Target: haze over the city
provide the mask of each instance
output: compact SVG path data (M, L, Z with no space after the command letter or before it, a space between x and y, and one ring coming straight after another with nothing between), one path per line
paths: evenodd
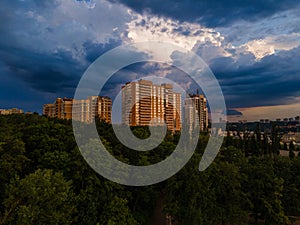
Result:
M54 101L58 97L73 97L75 89L82 75L92 62L104 53L120 45L144 41L159 41L173 43L198 54L207 63L218 80L224 94L230 120L245 120L272 119L296 116L300 114L300 60L300 2L291 0L283 1L219 1L175 1L168 0L164 1L98 0L14 1L2 0L0 4L0 80L0 108L8 108L17 107L29 111L41 112L43 104ZM179 83L185 83L181 73L161 64L149 63L128 67L118 78L112 79L103 94L110 95L112 89L120 91L120 86L130 79L136 79L142 74L156 73L165 77L175 76Z

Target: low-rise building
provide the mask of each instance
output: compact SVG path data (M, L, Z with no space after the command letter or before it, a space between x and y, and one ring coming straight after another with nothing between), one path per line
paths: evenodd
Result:
M11 109L0 109L0 115L5 115L18 114L22 114L25 112L22 110L17 108L13 108Z

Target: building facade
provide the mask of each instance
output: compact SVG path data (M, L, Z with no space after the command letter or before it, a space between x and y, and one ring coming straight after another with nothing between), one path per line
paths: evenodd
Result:
M56 111L55 104L44 104L43 109L43 115L45 115L49 117L56 117Z
M111 116L112 102L109 97L95 96L91 96L84 100L80 100L67 98L57 98L53 104L45 104L43 107L43 115L50 117L54 117L62 119L73 119L76 121L86 122L87 123L91 123L95 117L99 118L107 123L111 123Z
M181 130L181 94L173 91L173 86L169 84L155 85L152 81L144 80L140 80L136 82L129 82L125 84L122 88L122 123L131 126L140 126L159 125L165 122L167 126L168 130L173 132Z
M188 129L192 129L194 126L195 121L198 121L200 130L201 132L206 131L207 131L208 127L208 114L207 101L204 95L199 94L195 94L195 95L188 96L185 100L185 104L184 108L185 112L185 119L187 123L191 127Z
M184 103L184 117L185 125L190 135L199 123L198 117L197 115L197 111L194 106L192 99L190 97L186 97Z
M13 108L11 109L0 109L0 115L7 115L18 114L22 114L25 112L22 110L17 108Z

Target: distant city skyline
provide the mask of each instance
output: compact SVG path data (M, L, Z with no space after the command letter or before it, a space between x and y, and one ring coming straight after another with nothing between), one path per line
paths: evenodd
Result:
M122 117L118 121L131 126L141 126L160 125L164 123L171 132L181 131L183 122L192 129L196 121L199 123L200 132L207 131L209 122L207 103L206 98L201 94L192 94L184 97L181 93L173 90L173 85L168 83L156 84L149 80L141 79L135 82L128 82L122 86ZM43 104L43 115L48 117L79 121L89 123L93 121L96 116L107 122L112 124L112 116L113 112L112 101L108 96L90 96L86 99L58 98L52 103ZM182 101L184 98L184 104Z
M227 122L242 122L240 121L247 122L260 122L261 120L274 121L279 121L277 120L283 121L287 119L289 120L293 119L298 121L297 117L298 119L300 116L300 112L299 115L295 115L292 113L289 115L283 116L281 115L277 117L272 118L264 117L263 116L257 119L252 120L248 120L246 119L242 116L227 116L228 119ZM40 113L36 111L35 112L31 111L25 111L19 107L9 108L5 108L0 106L0 115L20 114L28 114L37 113L43 116L43 107L40 110L42 113ZM44 104L43 106L44 106L48 104Z

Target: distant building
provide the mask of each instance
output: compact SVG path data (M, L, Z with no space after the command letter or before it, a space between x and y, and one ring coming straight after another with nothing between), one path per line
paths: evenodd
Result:
M268 119L260 119L259 123L260 122L262 124L266 123L270 123L270 120ZM280 121L280 120L279 119L279 121Z
M108 123L111 123L112 102L112 100L108 97L96 96L92 96L88 98L91 103L91 118L98 117Z
M25 112L22 110L17 108L13 108L11 109L0 109L0 115L7 115L18 114L22 114Z
M63 119L68 119L68 120L73 118L74 120L89 123L91 123L94 118L98 117L108 123L111 123L111 112L112 102L109 97L93 96L89 96L86 100L79 100L68 98L57 98L53 104L45 104L43 107L43 114L49 117L53 117Z
M60 114L61 112L61 118L66 119L72 119L72 113L73 99L68 98L64 98L62 102L61 106L60 110L61 108Z
M197 124L195 123L199 123L198 117L197 115L197 111L195 107L191 98L187 97L184 102L184 116L185 124L187 127L188 132L189 130L190 135L194 129L195 129Z
M191 104L194 104L196 111L199 123L199 127L201 132L206 131L208 128L208 114L207 101L204 95L198 94L194 94L196 95L191 95L190 97L186 98L185 103L185 110L186 118L189 122L187 123L191 124L195 119L193 113L191 113L192 108Z
M165 100L164 104L165 110L165 114L164 118L166 122L168 129L172 131L180 131L181 129L181 120L182 116L181 107L181 94L179 93L173 92L173 86L170 84L162 84L162 88L163 87L165 92L164 94ZM156 99L157 101L157 96Z
M111 119L112 101L109 97L95 96L91 96L84 100L74 100L73 103L73 111L74 115L73 116L74 120L84 122L90 123L94 120L93 119L97 117L104 121L108 123L111 123Z
M74 114L72 115L75 121L79 121L88 123L92 122L90 116L90 111L91 105L89 100L75 100L74 98L73 103L73 112Z
M49 117L56 117L56 111L55 104L44 104L43 109L43 115L45 115Z
M122 88L122 123L126 124L130 126L150 126L152 121L152 125L157 125L161 124L165 121L168 129L173 132L181 130L181 94L173 91L173 86L170 84L155 85L152 81L140 80L136 82L129 82L125 84Z
M290 143L291 141L295 141L295 133L291 132L285 134L281 137L281 141L284 143Z
M49 117L54 117L62 119L72 119L72 109L73 99L69 98L57 98L53 104L45 104L43 107L43 115L45 115Z

